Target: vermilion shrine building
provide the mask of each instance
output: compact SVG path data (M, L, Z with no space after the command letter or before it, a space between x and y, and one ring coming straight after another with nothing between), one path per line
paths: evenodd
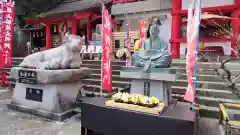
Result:
M96 24L100 24L101 22L101 2L98 0L77 0L73 1L65 1L57 7L56 8L49 11L36 16L40 18L36 20L28 20L28 25L31 25L35 27L39 27L36 29L31 29L30 31L32 40L42 38L42 40L45 40L45 43L42 42L41 44L45 44L45 48L47 49L58 46L60 45L62 37L68 32L75 35L80 35L84 34L87 40L91 40L93 31L95 28ZM104 0L105 4L106 2L106 6L108 9L110 5L112 1L113 0Z
M185 25L187 24L183 22L184 18L186 21L187 14L187 10L192 0L173 0L172 3L172 20L171 37L170 41L171 47L172 50L176 50L176 52L174 56L174 58L178 58L185 53L185 46L186 38L181 28ZM230 20L229 19L227 23L226 21L228 20L223 21L216 19L211 19L213 20L210 20L215 22L219 25L223 27L223 25L228 23L232 25L233 30L232 30L234 33L239 31L239 26L238 22L239 14L240 0L203 0L202 8L203 6L202 12L208 12L214 14L218 14L227 16L235 18L236 19ZM200 43L205 45L206 46L219 46L223 47L224 55L236 56L235 55L231 50L231 46L232 48L236 47L236 41L235 41L221 37L215 37L208 34L208 33L212 32L208 29L204 29L204 27L200 27ZM211 25L212 24L207 22L206 26L207 25Z
M185 49L186 39L185 35L186 31L186 27L187 9L192 1L192 0L129 0L124 0L124 3L119 0L117 4L115 0L113 5L112 0L105 0L106 3L113 16L122 25L115 25L114 32L127 32L126 23L130 24L131 31L138 31L139 29L137 23L139 19L146 17L150 19L157 16L161 19L162 23L160 36L164 39L169 42L170 47L173 52L173 58L179 59L185 57ZM61 31L67 32L66 31L70 30L72 34L81 34L80 31L85 31L87 34L87 40L92 40L92 34L96 25L101 23L101 3L97 0L77 0L79 1L69 2L61 4L56 8L48 12L39 15L40 19L36 20L29 20L28 25L37 24L44 24L45 31L42 28L43 36L46 36L45 46L47 49L55 46L56 34L61 39ZM204 0L202 12L208 12L214 14L222 14L230 17L239 18L240 4L240 0ZM200 29L200 44L204 44L206 46L218 46L223 48L223 52L217 54L222 55L235 56L231 51L231 47L236 47L236 42L230 39L219 37L215 37L210 34L212 30L202 27ZM236 20L223 21L215 20L219 25L232 24L233 28L233 32L238 32L238 24ZM204 23L209 27L212 25L209 21ZM220 49L215 51L221 51Z

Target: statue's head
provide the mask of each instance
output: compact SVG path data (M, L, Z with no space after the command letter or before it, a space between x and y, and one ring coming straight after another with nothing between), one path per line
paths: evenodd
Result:
M63 41L63 45L67 47L67 49L71 50L73 52L80 52L81 48L81 47L84 43L84 38L83 40L80 36L72 35L69 35L65 36Z
M151 38L155 38L158 37L159 31L160 33L158 26L156 25L151 25L150 30L150 36Z

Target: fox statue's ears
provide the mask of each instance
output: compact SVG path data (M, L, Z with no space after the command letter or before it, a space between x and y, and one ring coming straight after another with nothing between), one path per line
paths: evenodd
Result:
M62 44L64 44L68 41L71 40L71 39L76 37L80 39L79 41L81 42L84 41L84 38L83 38L79 36L68 34L67 34L63 37L62 42Z
M70 38L70 35L65 35L62 40L62 44L66 43Z

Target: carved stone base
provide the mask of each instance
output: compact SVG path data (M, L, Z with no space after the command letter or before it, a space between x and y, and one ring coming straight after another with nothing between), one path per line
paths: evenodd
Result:
M167 108L172 102L172 93L171 89L172 81L173 83L176 79L176 68L148 68L150 69L146 72L143 71L143 68L135 67L122 67L122 69L120 73L120 76L124 78L128 78L132 79L130 93L143 94L148 96L152 96L156 97L164 103Z
M12 98L12 102L8 105L9 108L15 110L28 113L39 116L55 120L61 121L73 115L74 114L73 110L74 104L76 100L78 92L82 84L79 80L78 82L67 83L55 84L39 84L33 85L29 84L25 84L17 82L14 91Z
M156 97L164 103L167 108L172 102L172 100L171 93L172 95L170 82L159 81L155 81L141 80L133 79L131 85L130 93L132 94L134 93L141 94L149 96L153 96Z

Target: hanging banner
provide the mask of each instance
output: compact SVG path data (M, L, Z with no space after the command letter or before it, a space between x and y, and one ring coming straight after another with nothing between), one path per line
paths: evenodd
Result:
M146 39L147 36L146 33L147 35L145 25L146 21L147 20L143 19L141 20L140 20L139 24L140 22L140 42L139 47L140 49L142 45Z
M195 8L194 17L193 14L193 3L188 10L188 15L187 34L187 49L186 64L186 68L188 79L188 87L184 96L184 100L188 101L192 103L195 103L195 95L196 97L195 91L196 87L193 82L193 80L196 81L196 77L194 76L193 78L193 72L195 76L196 69L195 71L196 65L195 67L197 60L196 62L197 56L197 47L198 41L197 43L198 37L200 21L199 19L200 17L200 11L199 0L196 0L199 2L196 2L198 6L194 6L197 8Z
M103 21L102 30L102 66L101 72L102 78L101 82L102 84L102 90L107 91L109 92L107 93L112 93L112 27L111 16L108 11L103 4L102 9L103 9L102 14Z
M2 40L3 54L2 52L3 57L2 58L4 62L4 65L2 66L6 66L11 67L12 65L12 42L13 38L14 22L14 3L12 2L4 2L3 5L3 21L2 34Z
M0 68L3 68L4 66L3 51L2 37L2 33L3 21L3 2L5 1L1 0L0 1L0 36L1 34L0 39Z

